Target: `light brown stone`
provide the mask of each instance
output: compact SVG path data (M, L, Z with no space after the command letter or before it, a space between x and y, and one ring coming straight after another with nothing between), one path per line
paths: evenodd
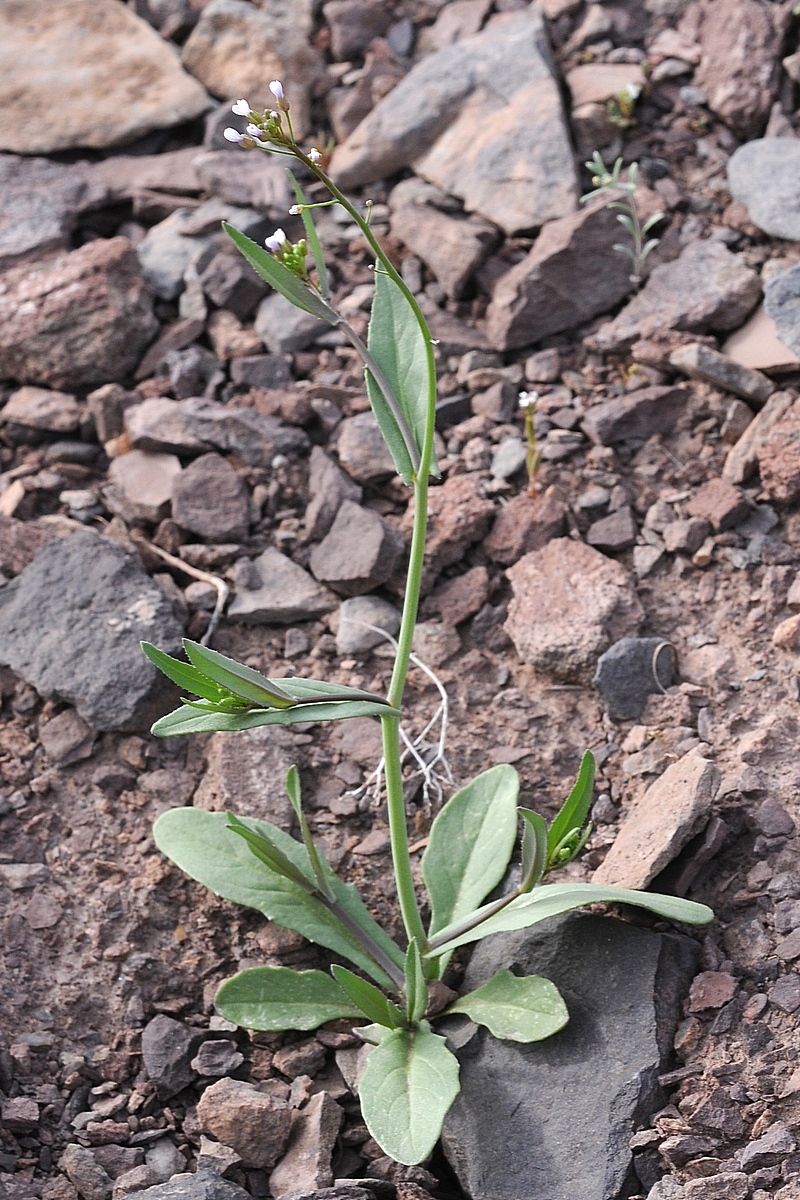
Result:
M762 3L758 0L703 0L700 9L700 39L702 54L692 82L707 95L709 108L745 138L753 138L761 132L777 94L780 75L780 52L791 9Z
M135 450L113 460L108 473L109 485L106 489L106 504L126 521L156 523L168 515L174 481L181 471L181 466L177 457L170 454L153 454Z
M760 449L773 430L796 403L796 395L787 391L774 392L763 408L748 426L742 436L728 453L722 472L722 479L735 484L746 482L756 471Z
M741 327L726 340L723 346L723 353L735 363L754 370L769 371L781 371L790 370L800 365L800 359L779 339L774 321L766 313L762 304Z
M270 1175L270 1192L276 1199L288 1192L311 1192L330 1187L333 1182L332 1156L344 1115L343 1111L333 1098L322 1091L312 1097L306 1106L295 1114L290 1140L282 1159Z
M588 63L574 68L566 74L566 81L575 107L589 103L603 103L613 98L630 85L642 88L645 82L640 64L622 64Z
M783 503L791 503L800 498L800 410L795 404L772 429L757 451L759 470L763 487L771 499Z
M289 1139L291 1128L291 1110L287 1102L278 1097L258 1091L253 1085L228 1078L224 1078L207 1088L198 1102L197 1115L201 1130L237 1152L245 1167L271 1171L280 1157Z
M262 727L235 733L219 732L212 734L205 748L206 771L195 793L193 802L196 807L215 812L234 810L241 815L270 821L289 831L294 815L283 784L294 759L294 741L290 731L272 727Z

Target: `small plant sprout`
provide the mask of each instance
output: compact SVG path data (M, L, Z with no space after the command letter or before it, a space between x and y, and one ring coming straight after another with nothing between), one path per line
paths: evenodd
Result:
M404 930L402 945L390 938L369 912L354 885L340 879L314 841L303 805L300 775L294 766L284 781L299 838L267 821L190 807L168 810L154 824L155 842L181 869L220 896L249 907L322 947L334 961L330 971L264 966L247 969L223 983L215 999L224 1018L254 1031L312 1030L332 1020L350 1019L371 1048L358 1091L366 1126L385 1153L405 1164L421 1163L432 1152L459 1086L459 1063L434 1025L440 1017L458 1012L487 1027L496 1037L531 1043L552 1035L569 1021L566 1006L550 980L501 970L483 986L439 1011L435 989L456 950L491 934L525 928L562 912L600 901L629 903L675 921L703 924L713 916L706 906L669 896L569 881L550 884L550 875L578 855L591 829L588 820L594 785L594 761L590 752L583 755L574 787L551 823L521 802L518 772L508 764L494 765L457 790L434 817L420 867L426 896L418 896L409 845L404 796L402 708L423 575L430 477L438 474L434 448L436 377L433 344L421 307L362 215L325 172L318 159L295 144L282 86L270 85L280 111L248 114L260 137L245 136L239 145L295 157L349 215L375 258L375 290L366 342L335 308L312 211L295 177L289 174L307 237L295 246L277 230L263 248L226 223L225 230L253 269L291 303L344 333L363 359L367 395L400 477L413 493L414 519L402 615L391 678L386 696L306 677L270 678L195 641L184 641L185 661L144 643L144 654L180 689L181 705L152 726L163 737L364 718L380 720L383 740L383 776L397 899ZM521 875L518 887L500 898L486 901L505 876L521 826ZM304 268L307 253L316 265L313 279ZM532 418L534 397L527 396L525 410ZM536 473L535 443L528 470ZM237 100L236 111L245 116L246 102Z
M629 235L632 244L616 243L613 248L631 258L632 264L631 282L637 286L643 281L648 256L659 243L659 238L647 238L647 234L664 218L664 213L658 211L642 222L635 197L638 177L638 162L630 163L625 180L621 178L623 162L622 156L617 158L610 172L607 168L600 153L595 151L592 160L585 163L586 168L591 172L593 189L581 197L581 203L586 203L598 197L608 197L607 207L617 212L617 219Z
M538 446L535 427L536 406L538 399L538 392L521 391L519 395L519 404L524 413L524 426L527 445L526 466L528 478L528 492L532 497L536 494L538 487L537 479L541 463L541 452Z
M626 129L636 124L634 115L637 103L641 95L642 85L635 82L629 82L607 102L606 108L609 121L619 129Z

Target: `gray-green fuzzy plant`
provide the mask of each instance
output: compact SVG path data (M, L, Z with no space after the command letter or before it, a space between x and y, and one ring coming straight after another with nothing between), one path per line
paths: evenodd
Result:
M618 212L617 219L629 235L632 244L616 243L612 249L629 257L632 263L631 282L637 286L643 281L647 258L659 243L659 238L647 238L647 234L664 218L664 212L656 212L643 222L639 214L635 193L638 179L638 163L634 162L629 165L626 180L621 177L623 159L619 156L609 172L600 153L595 151L592 159L584 164L591 173L593 189L581 197L581 203L586 203L598 197L608 197L608 209Z
M574 788L549 828L542 816L519 804L519 778L511 765L493 766L455 793L434 819L421 867L428 900L422 909L414 887L407 832L400 748L401 709L420 591L425 544L429 477L438 473L434 453L436 377L432 339L420 307L364 219L323 170L319 151L305 151L295 142L283 89L275 82L276 111L257 113L241 100L233 108L251 121L244 135L228 131L229 140L296 158L356 222L375 259L375 294L366 344L334 309L320 243L305 198L292 178L305 228L305 243L292 244L278 231L262 248L229 226L225 230L257 273L294 304L345 333L364 359L367 394L400 476L413 492L415 514L402 619L392 677L386 697L312 679L272 679L192 641L184 642L188 662L180 661L145 643L145 654L189 699L153 726L154 734L168 736L375 716L382 723L386 795L397 896L406 936L403 946L393 941L371 916L354 886L339 879L315 844L303 809L298 771L292 767L285 782L302 840L265 821L191 808L177 808L159 817L153 833L158 847L183 870L218 895L250 907L321 946L349 966L333 965L330 973L263 966L246 970L221 985L215 1001L221 1015L252 1030L312 1030L333 1019L350 1018L371 1049L358 1089L364 1118L371 1134L387 1154L406 1164L422 1162L432 1151L459 1086L459 1064L435 1026L437 1018L458 1012L485 1026L497 1037L530 1043L553 1034L568 1022L567 1008L551 981L501 970L488 983L437 1012L435 989L455 949L493 934L522 928L596 900L625 902L677 921L702 924L713 916L705 906L672 897L582 883L543 884L553 870L571 861L586 842L594 775L593 756L585 754ZM485 902L506 874L521 820L521 882L509 895ZM315 276L306 269L309 251Z

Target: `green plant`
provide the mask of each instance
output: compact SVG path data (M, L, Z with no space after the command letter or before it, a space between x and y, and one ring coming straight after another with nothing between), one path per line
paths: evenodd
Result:
M519 393L519 404L524 414L524 428L527 446L526 461L526 469L528 477L528 494L534 496L537 491L537 481L542 458L537 439L535 425L536 407L539 393L523 391Z
M401 707L420 592L426 531L428 479L435 472L434 429L436 378L432 339L420 308L361 215L321 169L318 152L303 152L294 141L283 91L274 84L279 111L256 114L241 100L233 108L251 117L241 143L296 156L350 215L375 255L376 286L366 346L333 308L322 251L307 202L293 179L316 276L310 278L302 245L273 234L266 251L228 226L227 232L256 271L293 303L345 332L364 359L368 397L401 476L413 490L415 513L402 620L387 697L309 679L271 679L195 642L184 642L188 662L178 661L146 643L143 651L189 698L152 729L161 736L372 716L382 723L386 795L396 887L406 938L401 947L373 920L354 886L339 879L315 844L303 809L298 771L292 767L285 782L302 840L265 821L189 808L170 810L155 822L155 842L179 867L220 896L248 906L323 947L350 966L334 965L330 973L262 967L245 970L220 986L216 1003L221 1014L243 1027L262 1030L312 1029L338 1017L360 1022L359 1035L373 1046L358 1090L368 1130L388 1154L406 1164L421 1162L431 1152L458 1087L458 1062L432 1025L439 1016L462 1012L500 1037L528 1043L551 1035L568 1021L567 1009L551 981L499 971L487 984L437 1013L434 987L456 949L491 934L524 927L596 900L628 902L674 920L703 923L713 916L708 908L681 899L579 883L541 884L552 871L574 859L588 837L595 762L585 754L574 788L549 828L541 815L518 805L519 779L511 765L493 766L454 794L434 819L421 866L431 912L426 924L414 886L406 824L400 746ZM521 881L511 893L487 903L485 898L501 883L511 858L521 818Z
M642 91L641 85L630 82L606 102L606 110L609 122L618 129L626 129L636 124L634 115L637 103Z
M592 174L593 189L581 197L581 204L601 196L609 198L607 207L617 212L617 218L631 238L632 245L617 243L613 248L617 251L630 257L632 264L631 282L638 286L644 278L647 257L659 243L659 238L647 239L647 235L664 217L663 212L656 212L642 222L635 197L638 177L638 165L635 161L629 167L625 181L621 177L623 158L617 158L610 172L607 168L600 153L595 151L592 160L584 164Z

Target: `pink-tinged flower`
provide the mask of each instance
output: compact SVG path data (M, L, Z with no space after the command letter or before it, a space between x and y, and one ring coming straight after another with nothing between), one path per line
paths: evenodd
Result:
M265 240L265 245L268 250L274 254L278 253L287 240L285 232L279 227L272 235Z
M308 153L308 157L310 161L316 163L321 160L322 156L319 150L315 148L311 148Z
M239 144L245 140L245 135L230 126L223 131L223 137L230 142Z
M282 83L277 80L272 80L269 85L269 89L277 101L280 101L284 99L284 91Z
M238 115L249 116L251 111L249 103L246 99L238 99L232 106L232 112Z

